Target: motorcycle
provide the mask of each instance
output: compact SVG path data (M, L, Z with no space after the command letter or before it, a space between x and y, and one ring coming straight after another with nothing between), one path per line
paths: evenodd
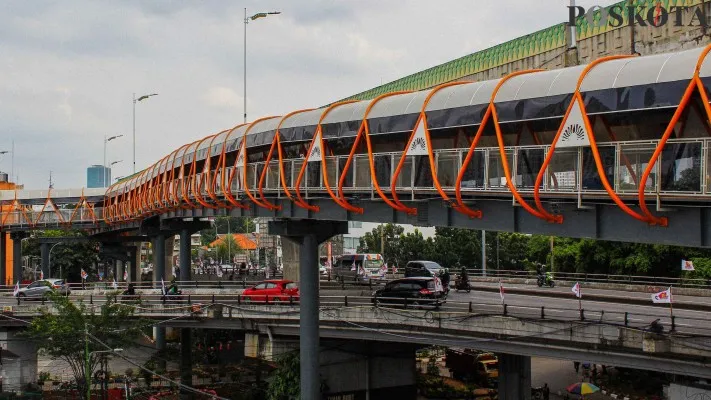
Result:
M459 275L455 281L455 285L454 287L456 292L462 291L466 291L468 294L471 290L471 285L468 279L462 279L464 278L460 276Z
M548 274L542 275L539 274L537 278L537 283L538 287L548 286L552 288L555 287L555 282L552 277L552 276Z

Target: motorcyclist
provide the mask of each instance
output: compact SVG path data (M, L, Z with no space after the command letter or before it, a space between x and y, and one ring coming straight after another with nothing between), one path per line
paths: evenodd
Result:
M450 274L447 268L443 268L441 272L440 273L440 278L442 282L442 284L445 289L445 291L448 291L450 282Z
M177 283L175 279L171 280L171 285L168 287L167 292L168 295L176 295L180 294L180 291L178 287Z
M129 296L134 296L136 295L134 283L129 283L129 284L126 290L124 291L123 291L122 295Z

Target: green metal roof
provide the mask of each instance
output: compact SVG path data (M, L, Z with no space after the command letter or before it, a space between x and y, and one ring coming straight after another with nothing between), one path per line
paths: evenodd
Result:
M492 47L433 67L359 93L349 97L343 100L368 100L389 92L409 90L415 91L429 88L447 82L456 80L470 75L565 46L566 23L561 23L550 27L509 41ZM584 17L579 17L576 23L578 40L584 39L617 29L606 24L604 27L590 26ZM701 4L703 0L634 0L633 4L637 7L654 8L658 2L668 10L670 6L692 6ZM615 5L626 7L630 2L623 0L606 7L608 10ZM626 25L628 20L628 14L623 12L623 20L622 27Z
M565 45L565 24L561 23L557 25L529 34L495 46L454 60L405 77L351 96L343 100L362 100L371 99L385 93L404 90L420 90L434 86L441 83L451 81L524 58L545 52Z

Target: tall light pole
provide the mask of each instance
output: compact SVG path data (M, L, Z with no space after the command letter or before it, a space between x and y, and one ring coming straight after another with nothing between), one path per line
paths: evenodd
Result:
M243 69L244 75L243 90L244 88L243 97L244 119L244 123L248 122L247 121L247 25L250 20L255 20L261 18L265 18L269 15L277 15L282 13L278 11L267 12L263 12L257 13L247 18L247 10L248 9L244 8L244 55L243 59L244 61L244 65Z
M136 173L136 114L136 103L143 100L147 99L150 97L158 95L159 94L155 93L139 96L137 99L135 93L133 93L133 151L133 168L132 173Z
M51 260L52 250L58 245L65 243L66 242L57 242L50 248L48 258L48 271L49 277L47 278L51 277ZM59 278L61 279L62 277L61 264L60 266L60 274Z
M119 138L124 136L121 133L120 135L116 135L108 137L108 135L105 135L104 144L103 161L102 165L104 168L102 172L102 185L103 187L107 187L106 177L107 173L106 169L107 167L106 163L107 145L108 142Z

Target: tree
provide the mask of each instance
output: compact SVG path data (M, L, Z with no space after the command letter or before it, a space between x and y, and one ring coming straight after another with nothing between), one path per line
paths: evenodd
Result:
M378 253L382 255L387 262L389 262L397 258L399 247L399 240L404 231L404 227L389 223L388 224L382 225L365 234L359 241L358 252L363 253ZM381 252L381 230L382 230L384 238L383 244L385 249Z
M286 400L299 399L300 393L300 376L299 355L299 351L294 351L285 353L278 357L277 362L279 366L272 374L267 391L269 400Z
M437 227L435 231L433 261L436 261L444 267L451 268L455 267L457 263L468 268L481 268L481 231L461 228L457 228Z
M425 239L419 230L415 229L415 232L400 235L398 246L395 258L399 267L404 267L409 262L415 260L426 260L431 258L435 252L434 251L434 243L431 238Z
M71 282L81 282L80 272L82 268L89 272L95 263L99 260L98 242L88 241L62 242L54 247L51 251L50 265L52 278L58 277L66 279ZM78 238L87 237L87 233L79 230L46 230L36 232L33 236L23 242L23 254L34 257L40 257L40 249L39 238L77 237ZM60 271L62 271L62 276L60 276Z
M243 253L244 251L235 240L233 235L226 235L221 238L220 243L216 247L216 255L219 260L230 260L231 263L230 257L236 254Z
M61 359L69 365L79 387L83 398L86 394L86 360L85 347L88 343L88 352L101 351L117 348L127 348L133 346L141 331L142 321L134 317L134 308L129 306L117 303L115 294L106 295L106 301L96 313L94 307L87 307L83 301L74 301L65 296L56 294L50 296L54 311L42 310L40 316L33 319L28 328L22 335L35 343L39 351L55 359ZM88 369L91 376L95 373L103 354L90 354L88 358Z

